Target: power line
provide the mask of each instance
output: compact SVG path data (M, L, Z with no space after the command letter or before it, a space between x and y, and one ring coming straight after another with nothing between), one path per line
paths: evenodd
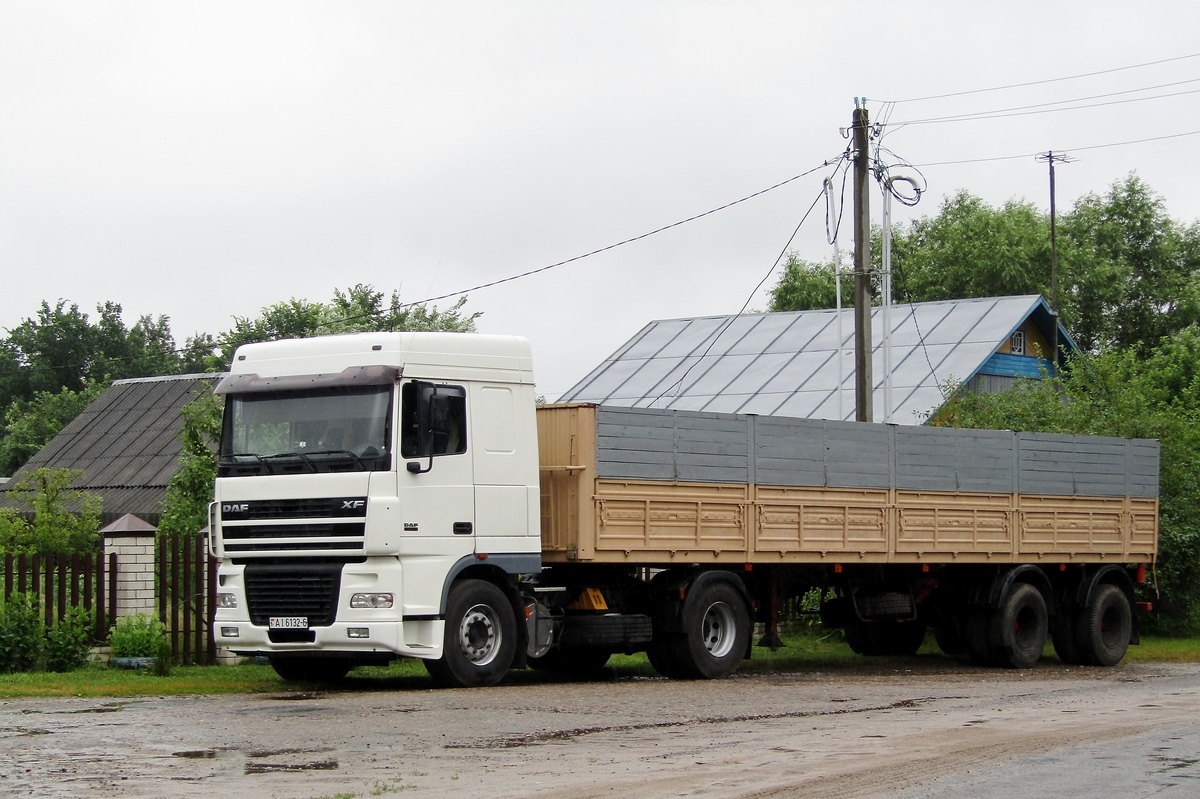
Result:
M1080 74L979 89L961 91L929 96L890 101L896 103L911 103L1006 90L1093 77L1168 63L1200 57L1200 53L1192 54Z
M949 121L967 119L974 117L990 118L990 115L1043 108L1070 103L1082 102L1138 93L1196 83L1200 82L1200 78L1185 80L1112 92L1028 105L987 111L967 113L907 121L895 123L899 126L947 120ZM1156 97L1134 99L1157 99Z
M1200 93L1199 89L1145 97L1057 108L1044 108L1036 110L1005 109L974 114L966 114L893 123L892 127L899 128L915 125L954 122L977 121L1079 110L1163 99ZM1037 108L1037 106L1029 106L1023 108ZM1056 105L1060 103L1052 103L1046 105ZM1076 102L1070 100L1061 102Z
M667 225L561 261L511 276L457 291L406 303L393 304L383 311L373 311L318 323L311 329L330 327L392 313L444 299L465 295L469 293L534 275L597 255L717 213L761 196L803 178L840 160L838 156L799 174L733 201ZM0 377L82 368L81 364L41 367L23 367L13 371L0 371ZM102 358L105 363L116 363L132 361L148 356L144 353L134 356ZM187 353L192 349L185 346L171 350L162 350L155 354L163 355Z
M1063 150L1078 151L1087 151L1167 140L1189 136L1200 135L1200 130L1154 137L1095 145L1063 148ZM1013 155L922 163L911 165L915 167L926 167L980 163L1025 159L1038 156L1038 151Z
M679 378L664 389L655 399L650 402L651 407L673 389L682 389L685 380L692 370L704 360L720 338L745 311L755 295L774 271L776 267L782 259L801 228L825 193L824 183L822 189L818 194L795 228L781 252L774 261L768 271L750 293L738 313L728 318L712 338L703 353L693 361Z
M488 282L464 289L435 296L399 306L403 308L458 296L520 279L544 272L588 258L646 238L722 211L755 198L805 177L836 162L836 159L828 159L820 165L761 190L707 211L691 216L687 218L582 254L564 260L507 277Z

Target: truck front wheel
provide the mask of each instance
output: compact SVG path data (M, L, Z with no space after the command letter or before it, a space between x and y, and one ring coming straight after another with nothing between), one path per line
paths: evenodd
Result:
M736 669L746 652L751 632L749 613L745 599L736 587L725 581L713 581L703 585L689 597L684 610L684 633L675 639L675 651L671 666L676 667L680 676L696 679L715 679L727 677Z
M443 656L440 660L425 660L426 669L439 685L465 687L492 685L497 683L507 674L515 655L517 639L516 622L512 607L502 591L494 585L482 580L466 580L451 587L447 607Z

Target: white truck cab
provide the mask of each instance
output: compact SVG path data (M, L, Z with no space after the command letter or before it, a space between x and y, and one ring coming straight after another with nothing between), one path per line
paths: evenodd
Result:
M238 348L229 374L216 388L226 402L210 528L212 550L220 559L216 631L217 643L243 655L266 655L284 677L325 679L339 676L354 665L408 656L426 659L433 674L464 685L496 681L524 654L517 575L540 570L538 459L532 360L528 341L516 337L424 332L379 332L250 344ZM451 634L458 656L445 660L447 605L472 602Z

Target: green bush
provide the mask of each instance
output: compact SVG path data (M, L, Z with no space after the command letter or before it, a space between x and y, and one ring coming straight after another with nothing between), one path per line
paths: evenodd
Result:
M34 670L41 664L45 643L45 629L41 618L40 607L34 596L16 592L0 606L0 673L8 673Z
M160 657L165 643L166 627L159 621L146 613L137 613L119 618L110 632L108 640L112 650L110 655L115 658Z
M91 615L87 609L80 607L68 608L64 617L46 631L45 661L46 669L52 672L66 672L76 670L88 663L91 646Z

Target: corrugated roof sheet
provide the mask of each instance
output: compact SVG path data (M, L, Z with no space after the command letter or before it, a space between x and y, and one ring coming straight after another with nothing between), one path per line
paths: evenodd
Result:
M79 469L84 475L74 486L100 495L104 499L102 523L110 522L125 514L134 514L153 524L158 523L167 485L177 470L181 451L182 407L191 402L199 392L210 392L221 374L196 374L116 381L13 476L10 485L28 472L42 467ZM12 501L5 497L2 504L12 506Z
M853 309L842 309L693 318L653 321L558 400L577 401L614 405L846 420L855 418ZM942 386L953 380L967 382L1023 322L1032 316L1050 332L1054 323L1048 304L1038 295L894 305L891 309L892 421L899 424L921 424L943 401ZM883 309L872 309L874 404L877 420L884 420ZM1064 329L1059 326L1060 341L1074 347Z

